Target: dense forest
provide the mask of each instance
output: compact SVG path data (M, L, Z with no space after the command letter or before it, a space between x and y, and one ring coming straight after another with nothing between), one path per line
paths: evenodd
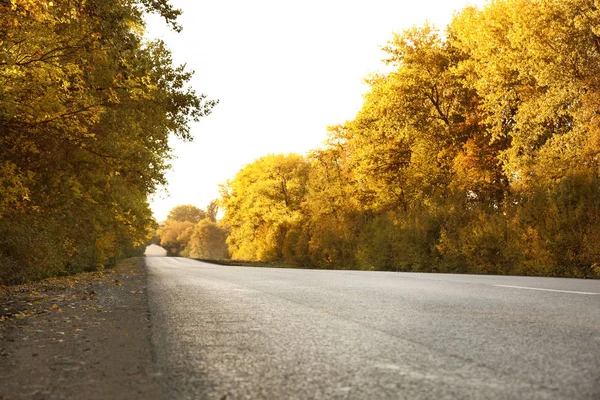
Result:
M426 24L395 35L384 51L391 72L368 77L370 88L360 112L352 121L330 128L326 146L307 155L268 155L246 166L222 188L223 223L229 233L227 241L232 259L274 261L321 268L351 268L389 270L591 277L600 275L600 3L596 0L496 0L481 9L468 7L458 13L444 32Z
M144 40L144 14L158 12L175 31L181 29L176 21L179 11L171 7L167 0L64 0L58 1L20 0L2 0L0 7L0 283L12 283L109 265L117 258L131 253L150 238L155 223L146 198L165 182L164 175L170 160L169 135L186 140L191 138L188 123L209 114L215 103L187 87L192 72L173 65L170 54L162 42Z

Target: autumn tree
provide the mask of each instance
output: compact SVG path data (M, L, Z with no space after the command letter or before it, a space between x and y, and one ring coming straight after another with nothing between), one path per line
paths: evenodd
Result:
M233 259L252 260L281 260L283 256L282 251L288 235L302 220L301 206L305 196L309 165L302 156L294 154L288 155L270 155L259 159L243 168L233 179L222 187L221 203L226 211L222 222L230 228L230 234L227 241Z
M172 256L181 256L189 255L189 249L187 249L195 229L196 224L202 221L206 218L206 212L198 207L191 205L179 205L170 210L166 220L158 230L157 235L160 240L160 245L167 250L167 255Z
M204 219L195 225L192 235L186 248L186 252L189 257L193 258L217 260L222 260L228 258L228 247L226 243L227 236L227 232L225 228L209 219Z
M173 66L170 54L162 42L148 42L143 39L143 15L147 12L159 12L169 24L178 28L176 18L179 13L166 0L125 2L114 0L44 2L17 0L0 4L0 167L0 259L3 282L14 282L82 268L105 265L134 247L143 244L149 236L153 222L146 198L165 182L164 174L170 157L169 134L189 141L189 122L207 115L215 103L187 88L191 74L182 67Z
M306 216L303 241L307 241L308 245L306 257L313 265L330 268L350 268L356 266L356 257L357 226L364 208L364 204L370 200L370 196L365 194L361 196L356 193L357 183L354 178L354 170L348 166L349 155L346 129L341 126L329 127L329 137L325 148L312 151L308 158L311 164L307 188L307 195L303 207L303 211Z
M491 3L481 10L468 8L459 15L450 27L455 44L469 56L461 65L470 86L476 90L480 98L479 109L491 138L490 143L509 142L499 153L498 160L510 181L511 196L506 214L511 218L508 232L514 239L513 246L521 249L521 263L531 269L550 274L584 276L589 275L600 254L597 237L600 210L595 194L600 188L598 157L600 146L598 139L597 99L600 92L598 61L600 54L598 5L591 0L547 1L508 0Z
M427 24L395 34L385 50L390 72L368 77L370 90L364 97L364 105L353 120L331 129L325 147L308 155L309 170L302 202L290 225L288 215L277 211L263 187L271 187L263 159L243 169L224 191L222 204L233 229L229 238L234 257L264 260L290 259L320 267L574 276L597 276L600 272L600 129L598 111L600 96L600 12L596 0L497 0L482 8L468 7L460 11L444 32Z
M229 255L226 240L228 233L227 227L222 223L216 221L217 206L216 201L211 201L207 208L208 212L192 205L182 205L174 207L169 213L166 220L157 232L160 245L166 249L169 256L181 256L205 259L226 259Z
M157 233L160 240L160 245L167 251L167 255L172 256L180 256L186 254L185 250L189 243L193 233L195 224L192 222L188 221L168 220L159 229Z
M171 209L167 217L167 220L196 223L206 218L207 218L207 213L199 208L192 205L180 205Z
M218 215L219 211L219 203L217 199L211 201L208 205L206 209L207 218L211 221L215 223L217 222Z

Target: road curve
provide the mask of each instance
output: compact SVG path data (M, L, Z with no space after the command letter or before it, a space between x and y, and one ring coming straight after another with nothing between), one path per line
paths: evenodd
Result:
M424 399L442 398L465 399L600 399L600 281L543 278L258 268L218 266L182 258L147 257L149 292L155 361L163 376L167 397L174 399Z

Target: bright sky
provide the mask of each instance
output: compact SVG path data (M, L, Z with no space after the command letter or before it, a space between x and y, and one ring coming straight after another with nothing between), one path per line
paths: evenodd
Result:
M180 21L184 30L178 34L169 30L162 20L150 16L147 27L148 37L163 39L172 51L175 64L185 64L196 73L191 83L195 90L220 101L210 116L192 125L193 143L186 143L176 140L171 142L176 158L167 177L169 183L165 190L151 199L151 206L157 221L164 220L170 209L180 204L192 204L204 209L211 200L218 197L218 185L234 177L239 170L259 157L269 154L296 152L302 154L320 146L326 137L326 127L352 120L362 105L362 95L369 89L362 81L369 74L383 69L381 48L391 39L393 33L428 21L439 27L449 23L455 10L459 10L468 4L482 6L486 0L313 0L293 1L271 0L172 0L172 4L184 11Z

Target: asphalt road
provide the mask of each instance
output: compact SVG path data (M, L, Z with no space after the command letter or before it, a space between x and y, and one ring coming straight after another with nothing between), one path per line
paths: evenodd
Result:
M257 268L218 266L181 258L146 257L149 273L149 295L155 363L162 374L168 398L177 399L442 399L600 399L600 281L542 278Z

